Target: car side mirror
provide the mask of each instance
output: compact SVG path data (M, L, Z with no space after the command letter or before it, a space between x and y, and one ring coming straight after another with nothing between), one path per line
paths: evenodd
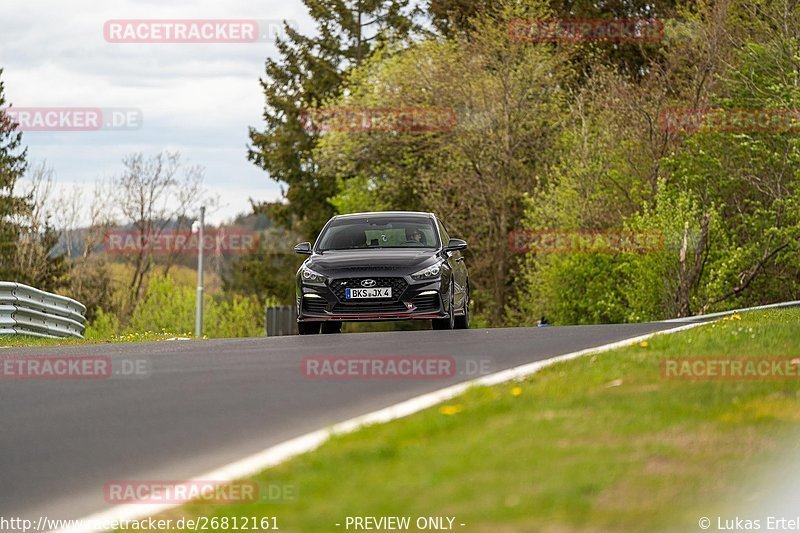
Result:
M451 238L445 248L445 251L450 252L467 249L468 245L464 240Z
M303 242L298 244L294 247L294 251L298 254L307 255L312 255L311 242Z

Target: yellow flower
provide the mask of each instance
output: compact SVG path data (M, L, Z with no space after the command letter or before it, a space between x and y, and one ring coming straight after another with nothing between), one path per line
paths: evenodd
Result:
M522 388L518 386L511 388L511 395L515 397L517 397L521 395L522 393Z
M451 416L456 414L462 411L463 407L460 405L444 405L439 408L440 413L447 416Z
M732 320L741 320L741 316L737 313L735 313L729 318Z
M640 344L641 348L642 346L643 348L648 346L648 342L646 341L642 341Z

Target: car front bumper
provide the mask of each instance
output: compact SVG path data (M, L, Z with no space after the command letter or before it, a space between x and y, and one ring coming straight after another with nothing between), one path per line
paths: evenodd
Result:
M298 283L296 303L298 322L340 321L344 322L439 319L449 317L442 296L442 280L415 281L409 276L370 276L329 278L324 284L302 282ZM392 286L392 297L385 299L349 300L345 298L345 288L358 288L364 279L376 279L376 286Z

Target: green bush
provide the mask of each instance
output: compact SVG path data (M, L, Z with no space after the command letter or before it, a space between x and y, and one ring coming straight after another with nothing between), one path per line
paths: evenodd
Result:
M114 314L105 312L102 308L97 308L94 320L89 323L84 334L85 338L91 340L105 340L113 337L119 335L121 329L119 320Z
M136 307L132 315L127 330L136 332L168 330L172 332L179 333L194 331L195 321L195 292L191 287L179 286L171 276L151 278L142 301Z
M195 306L196 294L194 287L178 286L171 276L152 278L142 301L134 311L127 329L129 332L166 331L178 334L194 331L196 310ZM264 331L263 309L255 296L234 295L229 298L204 297L204 336L211 338L256 336L262 335Z
M509 322L514 325L533 326L541 316L546 316L551 323L559 325L574 324L619 323L625 321L628 305L621 290L626 282L627 258L604 253L588 253L567 254L553 254L530 258L518 279L520 290L514 303L507 311Z
M259 304L258 299L253 296L247 297L235 294L229 301L222 301L218 302L212 299L206 302L205 333L208 337L228 338L233 337L252 337L264 335L264 311Z

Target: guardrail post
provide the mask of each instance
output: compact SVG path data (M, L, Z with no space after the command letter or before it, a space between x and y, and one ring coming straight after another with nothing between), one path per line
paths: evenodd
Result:
M196 314L195 337L201 340L203 328L203 265L204 233L204 221L205 207L201 206L200 211L198 234L198 262L197 269L198 281L196 301Z
M297 334L296 315L296 310L294 306L271 306L265 308L265 322L266 336L284 336Z

